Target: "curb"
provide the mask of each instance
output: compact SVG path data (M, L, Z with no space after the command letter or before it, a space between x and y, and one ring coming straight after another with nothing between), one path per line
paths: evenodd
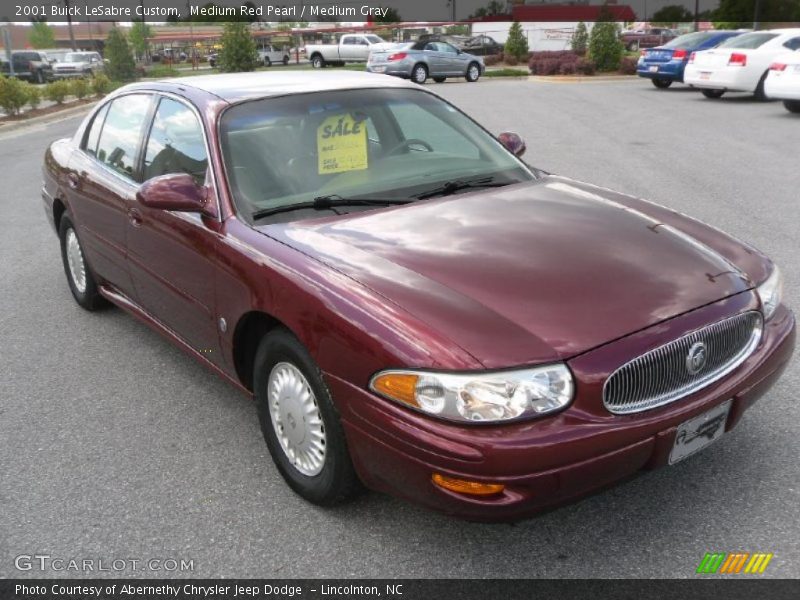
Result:
M97 102L91 102L80 106L68 107L52 113L18 121L11 121L0 123L0 135L21 129L31 126L53 122L72 117L92 109Z
M584 75L580 76L570 76L558 75L544 76L530 75L526 80L541 83L566 84L602 82L636 81L638 77L631 75L612 75L588 76Z

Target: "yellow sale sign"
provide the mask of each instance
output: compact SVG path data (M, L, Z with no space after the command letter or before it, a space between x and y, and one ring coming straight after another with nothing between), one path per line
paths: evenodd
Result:
M350 114L327 117L317 129L318 170L319 174L330 174L358 170L368 169L368 155L366 126L364 122L355 120Z

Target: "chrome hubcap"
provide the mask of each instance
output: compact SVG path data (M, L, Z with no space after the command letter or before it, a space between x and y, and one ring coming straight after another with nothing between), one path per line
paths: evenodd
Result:
M324 465L326 452L326 436L323 420L314 393L303 374L292 363L280 362L274 366L269 376L268 385L269 408L272 424L282 450L289 461L301 474L308 476L314 476L320 473Z
M425 81L426 77L426 73L424 69L420 67L416 70L415 75L415 80L419 82Z
M77 290L81 293L86 292L86 272L84 260L79 241L73 229L70 228L67 232L66 237L66 252L68 265L71 279Z
M470 76L473 80L478 78L478 68L474 66L470 68Z

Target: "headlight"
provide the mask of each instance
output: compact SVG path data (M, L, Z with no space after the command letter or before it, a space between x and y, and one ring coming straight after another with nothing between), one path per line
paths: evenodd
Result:
M574 387L571 373L564 364L556 364L541 367L489 373L460 374L399 370L383 371L374 376L370 383L370 389L385 397L423 412L447 420L465 422L495 422L534 417L556 411L566 406L572 399Z
M772 272L765 282L757 288L757 292L761 300L765 320L771 318L781 301L783 283L781 273L777 266L774 266Z

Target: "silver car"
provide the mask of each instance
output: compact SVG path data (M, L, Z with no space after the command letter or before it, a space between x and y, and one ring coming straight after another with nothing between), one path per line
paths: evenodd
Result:
M66 54L63 61L57 62L53 65L53 75L57 78L82 77L91 77L103 71L105 66L102 57L98 52L90 51L84 52L70 52Z
M484 72L485 66L481 57L464 52L445 42L437 41L423 41L395 46L393 49L373 51L369 57L366 68L368 72L388 74L410 79L421 85L430 77L437 82L442 82L449 77L465 77L467 81L475 83Z

